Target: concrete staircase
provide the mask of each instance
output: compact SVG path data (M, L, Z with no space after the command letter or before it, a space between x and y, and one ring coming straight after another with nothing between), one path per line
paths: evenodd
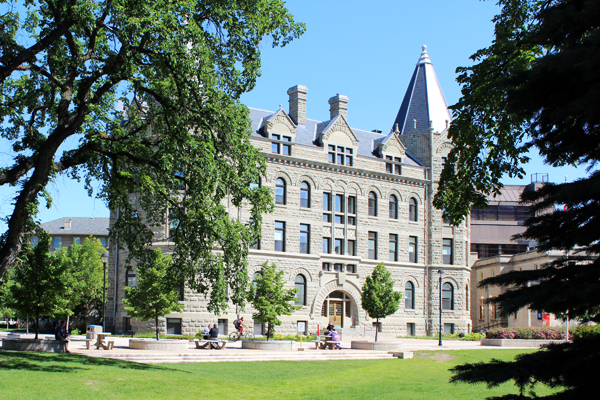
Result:
M318 361L343 360L392 359L395 355L380 351L324 350L307 349L304 351L284 352L244 351L234 350L224 351L212 350L214 351L200 350L198 352L176 353L150 353L146 352L140 353L127 352L119 353L112 353L88 354L94 357L100 357L146 364L173 363L227 362L260 361Z

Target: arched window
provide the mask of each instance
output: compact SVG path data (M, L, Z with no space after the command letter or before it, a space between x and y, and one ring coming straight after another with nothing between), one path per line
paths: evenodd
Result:
M278 178L276 181L275 202L277 204L286 204L286 186L285 182L282 178Z
M299 300L294 303L297 305L306 305L306 278L302 275L297 275L295 279L295 287L297 291L296 296L297 299Z
M252 284L255 289L257 285L257 279L261 276L259 272L255 272L257 273L254 273L252 280Z
M414 295L414 286L412 282L408 281L405 286L405 309L413 309L415 308Z
M454 289L452 284L450 283L444 283L442 286L442 310L454 310Z
M409 220L412 221L417 221L418 219L418 213L417 202L414 198L410 198L409 203Z
M376 193L370 192L368 196L368 212L369 216L377 216L377 198L375 194Z
M393 219L397 219L398 217L398 203L397 199L395 195L391 195L389 199L389 218Z
M251 189L257 188L261 186L261 179L260 176L257 183L250 183L249 188L250 186L250 190Z
M306 182L302 182L300 186L300 207L310 208L310 187L308 183Z

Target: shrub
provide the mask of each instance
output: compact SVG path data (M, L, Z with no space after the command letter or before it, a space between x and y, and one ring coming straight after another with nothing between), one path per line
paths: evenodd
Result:
M537 327L535 328L502 328L491 330L486 333L486 338L507 339L531 339L554 340L565 340L565 329L561 327Z

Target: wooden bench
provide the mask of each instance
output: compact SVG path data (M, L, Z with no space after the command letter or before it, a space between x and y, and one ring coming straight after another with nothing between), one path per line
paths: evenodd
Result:
M341 342L329 341L316 340L312 342L316 343L315 344L315 348L318 349L322 349L320 350L327 349L332 350L336 349L336 344L340 344L341 346Z
M86 337L85 342L86 340L86 346L87 350L90 350L92 342L94 342L97 340L95 339L87 339Z
M206 340L202 339L194 339L195 345L197 349L215 349L220 350L224 348L226 346L227 342L226 340L214 339L210 339Z
M112 350L114 345L114 339L111 339L106 341L106 345L105 349L108 350Z

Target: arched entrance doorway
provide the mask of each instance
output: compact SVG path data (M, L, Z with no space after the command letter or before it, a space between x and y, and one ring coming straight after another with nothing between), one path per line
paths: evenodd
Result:
M356 312L356 307L353 303L352 298L347 294L341 291L332 291L325 299L321 308L321 316L326 317L336 326L340 327L344 327L344 319L351 319Z

